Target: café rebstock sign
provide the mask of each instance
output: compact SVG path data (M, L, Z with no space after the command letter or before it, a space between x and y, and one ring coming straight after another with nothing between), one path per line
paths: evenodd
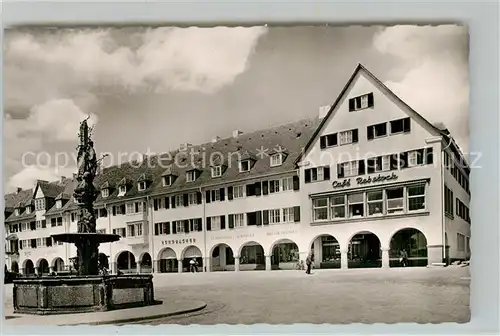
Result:
M398 176L394 173L390 174L384 175L379 174L378 175L374 177L370 176L366 178L360 177L359 177L355 179L357 186L361 186L374 183L384 182L388 181L397 180ZM332 183L332 187L335 188L347 188L351 187L351 178L347 178L342 181L335 181Z

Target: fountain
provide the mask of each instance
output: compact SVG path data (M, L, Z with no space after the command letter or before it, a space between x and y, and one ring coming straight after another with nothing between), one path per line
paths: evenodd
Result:
M109 275L99 267L98 248L101 243L111 243L119 240L121 236L114 234L102 234L96 232L96 219L94 215L94 203L98 195L98 191L94 184L95 179L99 165L90 135L89 127L85 119L80 125L78 156L77 186L74 191L73 197L79 208L79 219L77 225L77 233L66 233L51 235L56 242L72 243L76 245L77 253L74 263L77 275L51 275L32 278L19 278L14 281L13 295L14 313L41 314L60 314L67 313L100 311L149 305L162 303L154 300L152 275L147 274Z

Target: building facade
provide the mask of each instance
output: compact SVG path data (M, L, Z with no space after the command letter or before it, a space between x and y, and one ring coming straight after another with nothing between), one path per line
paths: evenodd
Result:
M97 231L122 235L121 241L100 245L100 252L113 272L182 272L189 270L189 261L195 259L203 271L226 271L296 269L310 252L315 251L315 268L395 267L400 265L399 257L405 249L410 266L421 266L470 258L469 168L460 150L444 127L431 124L396 96L366 69L359 64L333 105L320 109L320 116L250 133L234 131L231 138L215 138L209 143L196 146L185 144L175 151L118 166L103 169L96 180L101 192L96 205ZM75 180L63 178L58 182L37 181L35 188L5 195L6 263L8 269L27 274L66 271L76 253L74 246L53 244L50 234L76 231L77 209L72 197Z

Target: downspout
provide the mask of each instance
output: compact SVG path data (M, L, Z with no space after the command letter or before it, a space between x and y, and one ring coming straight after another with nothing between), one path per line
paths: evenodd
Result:
M446 217L444 209L444 205L445 199L444 190L445 178L442 159L443 159L443 155L444 151L441 149L440 153L442 154L440 158L440 162L441 184L441 203L442 229L442 244L443 248L442 253L442 257L444 262L447 263L446 256L446 238L445 240L446 234ZM442 141L440 144L442 148ZM453 205L455 203L454 199L453 201Z
M205 204L206 206L206 201L204 198L203 191L202 193L202 188L200 185L199 191L201 194L202 203L203 207L203 214L202 227L204 242L204 255L205 259L203 262L205 272L207 272L207 264L206 260L208 260L207 254L206 229L206 211Z
M151 268L151 272L154 273L155 269L155 262L157 261L154 254L154 212L153 205L149 203L151 203L151 199L149 195L147 197L146 195L146 200L147 208L149 209L150 213L150 220L148 220L148 233L149 244L150 248L149 251L151 258L152 263Z

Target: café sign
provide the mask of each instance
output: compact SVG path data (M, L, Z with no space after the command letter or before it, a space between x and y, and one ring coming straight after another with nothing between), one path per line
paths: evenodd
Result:
M357 186L361 186L369 184L384 182L388 181L397 180L398 176L393 172L392 174L379 174L375 176L370 176L366 178L360 177L356 178L355 181ZM342 181L335 181L332 183L332 187L336 189L344 188L348 188L351 187L351 178L347 178L349 179L345 179Z

